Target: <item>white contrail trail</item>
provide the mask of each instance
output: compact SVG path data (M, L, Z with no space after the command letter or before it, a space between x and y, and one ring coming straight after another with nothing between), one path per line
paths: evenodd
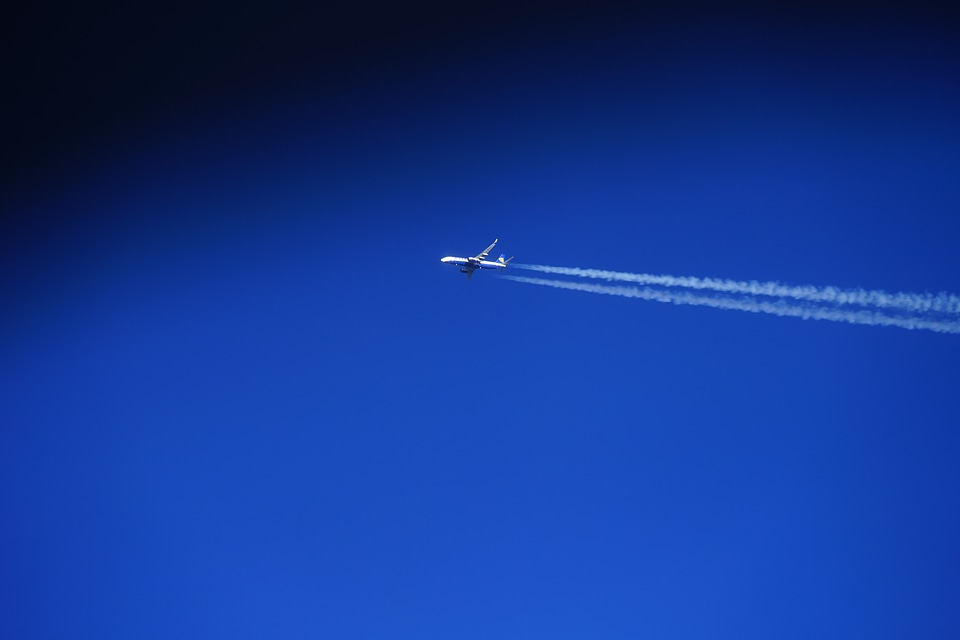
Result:
M946 333L960 333L960 321L902 316L893 316L874 310L854 310L792 303L784 300L770 301L753 298L738 299L703 295L687 291L658 290L647 287L615 286L520 276L503 275L503 278L518 282L564 289L677 304L692 305L769 314L807 319L828 320L864 325L901 327L907 329L922 329Z
M834 287L790 286L774 282L743 281L709 278L683 277L539 265L512 264L511 267L543 273L639 284L673 287L757 296L767 296L840 305L853 305L897 309L912 312L932 312L960 314L960 297L946 293L932 294L910 293L889 293L884 291L856 289L846 290Z

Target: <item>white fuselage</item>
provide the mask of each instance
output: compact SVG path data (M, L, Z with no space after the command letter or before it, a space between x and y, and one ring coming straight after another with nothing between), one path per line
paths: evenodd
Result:
M478 269L504 269L506 265L498 261L478 260L472 258L468 258L451 256L448 256L441 259L441 262L448 264L454 264L470 270Z

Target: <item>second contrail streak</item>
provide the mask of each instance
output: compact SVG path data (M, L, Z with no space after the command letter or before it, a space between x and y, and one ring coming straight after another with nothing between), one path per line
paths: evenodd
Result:
M520 276L503 275L503 278L518 282L569 290L686 305L706 306L714 308L762 313L807 319L828 320L864 325L900 327L906 329L921 329L946 333L960 333L960 320L891 315L880 310L862 309L858 310L831 306L812 304L800 304L786 300L766 300L752 297L736 298L706 295L687 290L666 290L647 287L618 286Z
M832 287L798 286L784 285L776 282L740 281L712 278L684 277L541 265L513 264L513 268L549 274L649 285L711 291L720 293L789 298L799 301L884 308L923 313L930 312L960 314L960 297L944 293L935 294L917 293L891 293L879 290L843 289Z

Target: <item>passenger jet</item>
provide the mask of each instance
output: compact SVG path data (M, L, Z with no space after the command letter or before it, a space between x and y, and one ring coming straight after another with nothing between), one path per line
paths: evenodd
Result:
M476 269L494 269L503 270L513 258L505 259L505 254L501 254L499 258L495 261L490 261L486 260L487 256L497 243L499 239L495 239L492 244L479 254L477 256L464 258L461 257L449 256L442 258L441 262L448 264L454 264L460 266L460 272L466 274L469 281L472 277L473 273Z

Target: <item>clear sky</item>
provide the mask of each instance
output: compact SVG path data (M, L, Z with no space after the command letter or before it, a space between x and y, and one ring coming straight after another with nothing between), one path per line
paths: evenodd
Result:
M47 60L15 76L25 118L4 158L0 357L0 635L6 638L585 638L956 638L960 632L960 419L960 336L682 306L524 285L485 271L469 281L440 257L478 253L494 239L516 262L808 285L960 294L960 46L954 14L854 8L768 12L558 9L437 14L419 5L409 14L310 13L301 19L247 13L228 22L229 34L203 39L219 10L200 12L197 26L172 29L187 50L137 48L138 34L118 36L92 18L56 27L70 36L54 55L78 55L79 80ZM27 51L47 19L28 13L16 51Z

